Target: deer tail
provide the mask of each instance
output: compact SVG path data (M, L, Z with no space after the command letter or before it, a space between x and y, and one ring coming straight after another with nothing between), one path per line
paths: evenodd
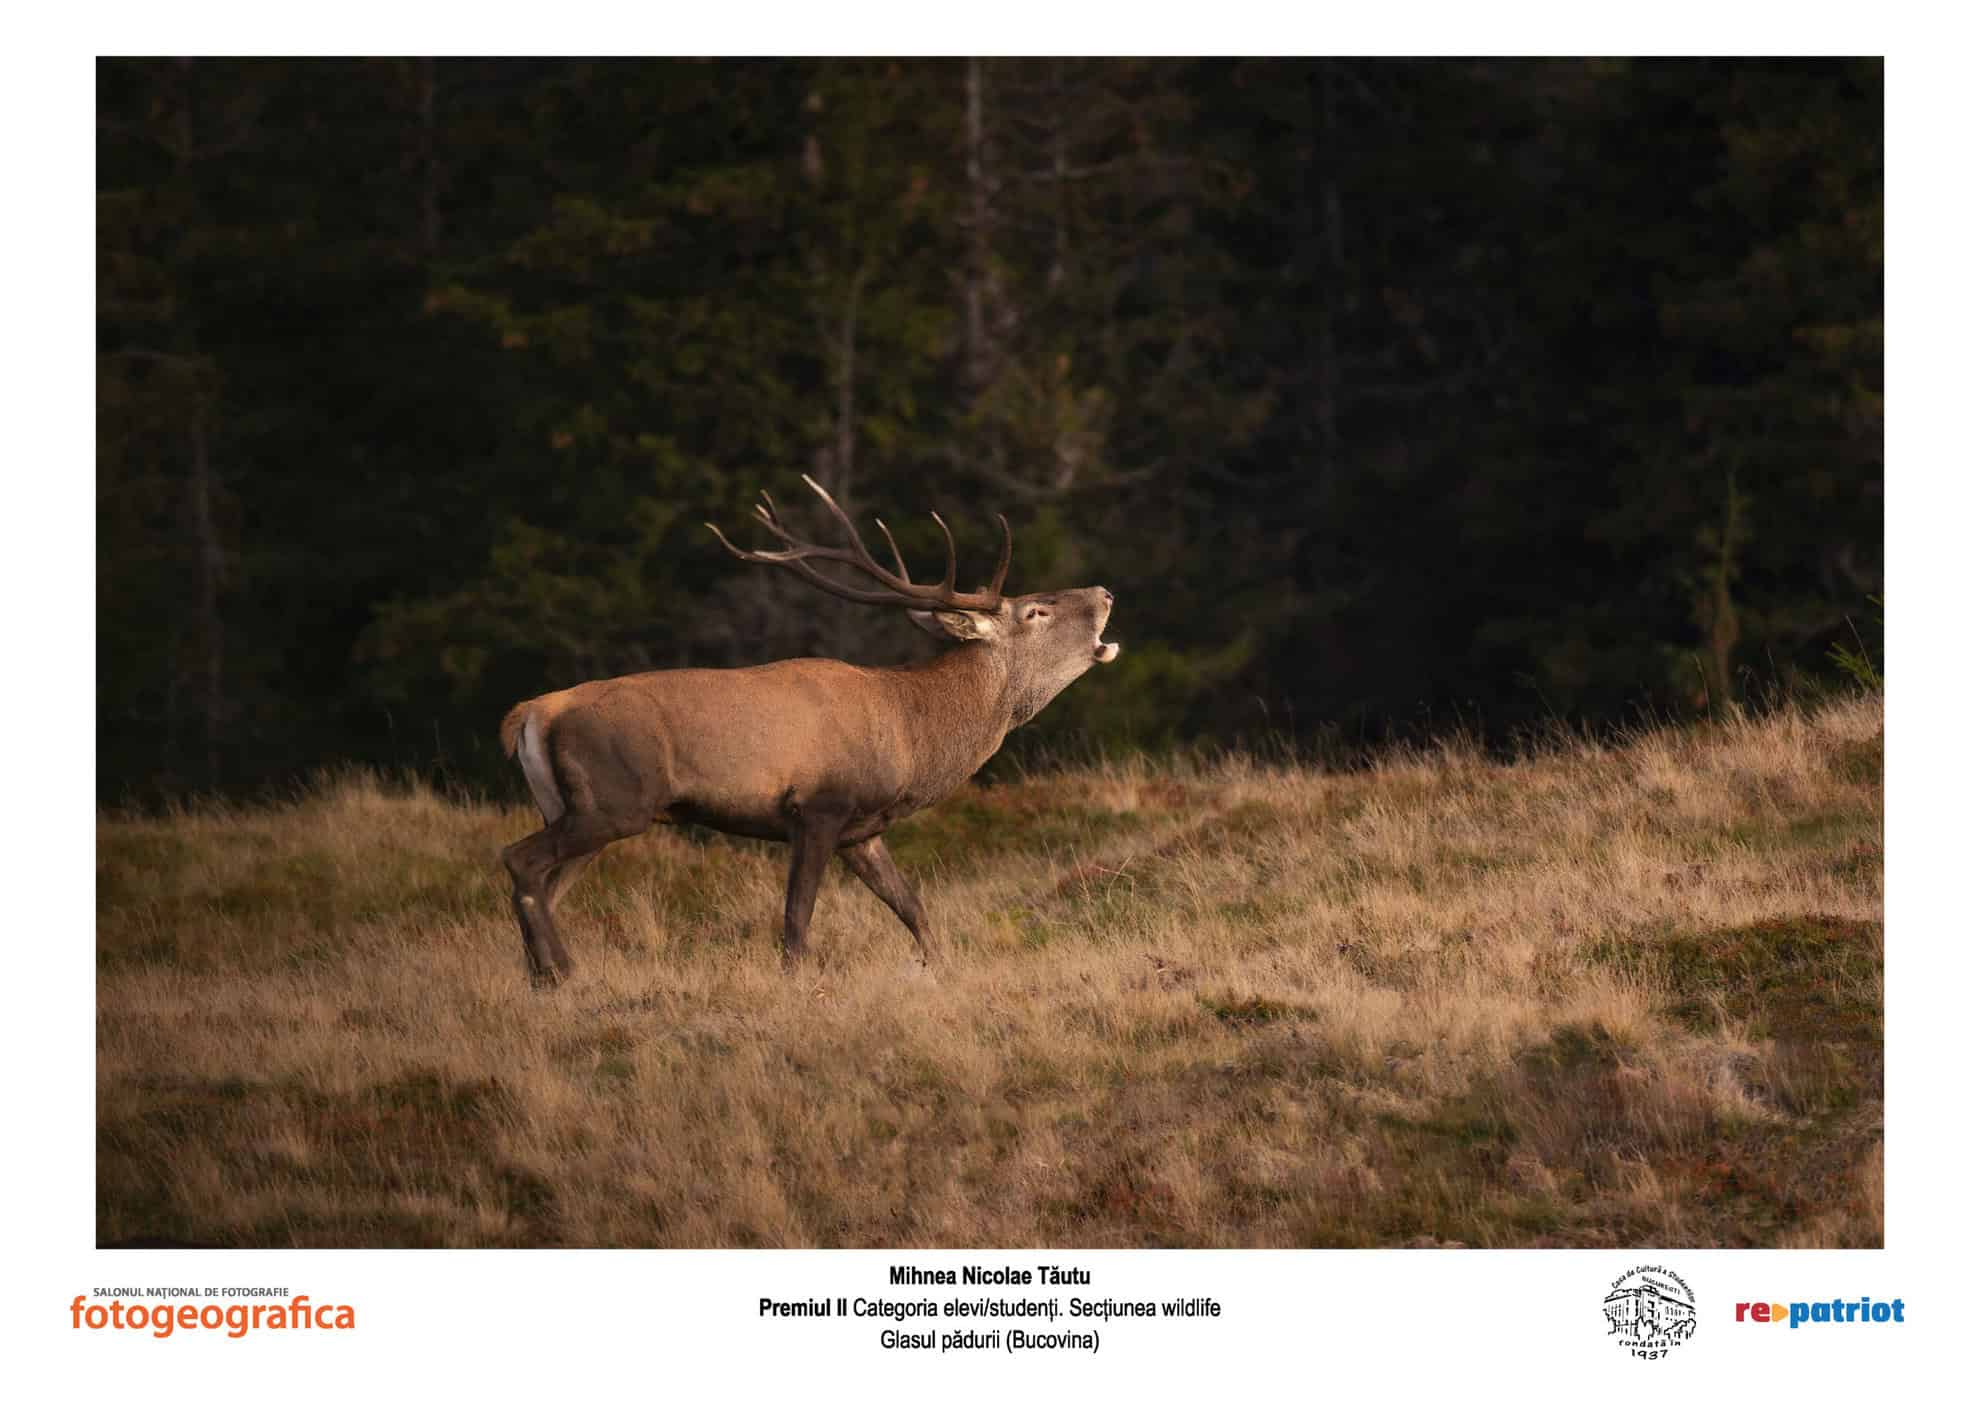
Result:
M502 748L505 756L512 759L516 756L522 731L533 699L518 703L512 707L502 720L499 731Z

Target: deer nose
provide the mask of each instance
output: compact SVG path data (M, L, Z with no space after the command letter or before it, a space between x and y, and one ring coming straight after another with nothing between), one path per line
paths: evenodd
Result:
M1103 601L1110 605L1114 602L1114 595L1108 590L1101 586L1098 591Z

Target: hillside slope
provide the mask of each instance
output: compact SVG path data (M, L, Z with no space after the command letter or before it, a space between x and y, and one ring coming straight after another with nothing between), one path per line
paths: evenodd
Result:
M1874 1245L1882 1243L1882 702L1866 699L1691 732L1655 731L1618 750L1576 744L1508 766L1452 749L1345 775L1247 764L1109 766L971 790L889 835L947 941L935 970L911 971L905 931L840 870L821 893L810 964L787 979L773 954L784 851L663 831L612 848L564 906L581 977L555 995L530 992L496 851L537 823L523 809L455 803L353 774L280 808L101 818L98 849L98 1240L265 1245L1591 1245Z

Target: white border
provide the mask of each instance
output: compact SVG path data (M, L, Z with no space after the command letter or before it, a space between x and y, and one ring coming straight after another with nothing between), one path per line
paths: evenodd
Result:
M252 1398L301 1409L490 1400L497 1408L619 1394L657 1405L714 1394L751 1407L771 1399L984 1408L1026 1392L1058 1404L1377 1400L1410 1408L1448 1399L1558 1408L1641 1398L1721 1405L1738 1393L1833 1408L1883 1397L1893 1376L1951 1375L1963 1334L1969 1067L1958 1043L1971 1028L1970 721L1976 700L1965 587L1975 529L1969 345L1975 331L1969 65L1949 34L1904 26L1891 7L1684 5L1603 18L1578 7L1416 6L1391 14L1316 12L1286 24L1278 11L1229 5L1178 13L1007 5L984 27L902 15L848 25L841 8L663 15L572 4L523 16L360 3L313 22L255 7L90 7L83 31L15 21L8 103L11 285L26 317L9 321L8 614L7 920L11 1014L5 1036L15 1109L5 1186L18 1249L0 1291L20 1389L54 1378L86 1402ZM753 1315L761 1295L881 1292L889 1253L95 1253L93 1235L93 961L90 940L94 643L92 500L93 52L946 51L978 46L1000 52L1888 52L1890 570L1888 1244L1884 1252L1115 1253L1076 1259L1113 1295L1211 1294L1226 1304L1223 1319L1120 1327L1102 1354L1007 1358L893 1356L848 1334L855 1323L771 1324ZM101 1283L268 1282L359 1305L362 1330L343 1338L87 1337L68 1331L68 1297ZM1674 1267L1699 1295L1701 1332L1654 1368L1626 1359L1600 1336L1599 1299L1622 1269L1647 1260ZM1906 1298L1906 1327L1761 1330L1731 1324L1732 1302L1858 1296Z

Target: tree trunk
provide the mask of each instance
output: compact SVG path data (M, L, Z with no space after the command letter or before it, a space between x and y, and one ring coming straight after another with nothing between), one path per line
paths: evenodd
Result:
M856 442L856 395L859 315L864 286L869 276L870 265L863 260L851 281L845 300L833 365L837 392L836 461L836 489L841 494L849 494L853 477Z
M196 401L191 418L191 466L188 493L196 566L198 615L197 636L201 646L201 677L206 783L210 790L218 786L220 742L223 712L224 628L220 611L220 594L226 566L214 516L214 491L205 412Z
M1047 290L1056 292L1066 279L1069 264L1068 193L1068 162L1066 136L1066 105L1063 60L1053 60L1051 68L1051 89L1050 146L1053 180L1053 259L1047 276Z
M1705 586L1695 599L1697 620L1703 635L1706 657L1703 664L1708 705L1715 712L1726 712L1734 701L1733 654L1740 637L1739 615L1730 588L1737 575L1736 551L1745 531L1741 523L1742 506L1734 472L1729 469L1726 478L1725 515L1718 534L1717 554L1707 576Z
M198 351L198 338L189 315L181 326L179 362L185 373L190 459L187 490L197 610L192 636L198 644L196 672L200 687L205 783L209 790L218 787L222 723L225 638L219 595L226 566L214 510L216 497L209 439L205 362ZM179 59L181 87L174 128L177 149L174 155L175 178L186 190L186 204L195 205L198 197L191 189L191 169L196 154L193 103L194 64L190 58Z
M965 282L966 378L970 395L980 393L989 381L989 356L985 311L990 255L991 202L986 172L986 145L983 110L983 79L981 59L971 58L965 62L965 163L969 200L968 234Z
M437 77L434 59L425 58L416 60L420 125L419 139L420 183L420 238L422 259L430 263L437 253L440 235L439 188L439 164L437 154L436 111L437 103Z
M1313 429L1322 478L1330 483L1337 472L1340 441L1341 370L1338 333L1341 293L1347 281L1339 172L1339 135L1336 76L1331 61L1321 60L1309 80L1313 152L1310 159L1311 184L1306 209L1312 277L1318 296L1312 339Z

